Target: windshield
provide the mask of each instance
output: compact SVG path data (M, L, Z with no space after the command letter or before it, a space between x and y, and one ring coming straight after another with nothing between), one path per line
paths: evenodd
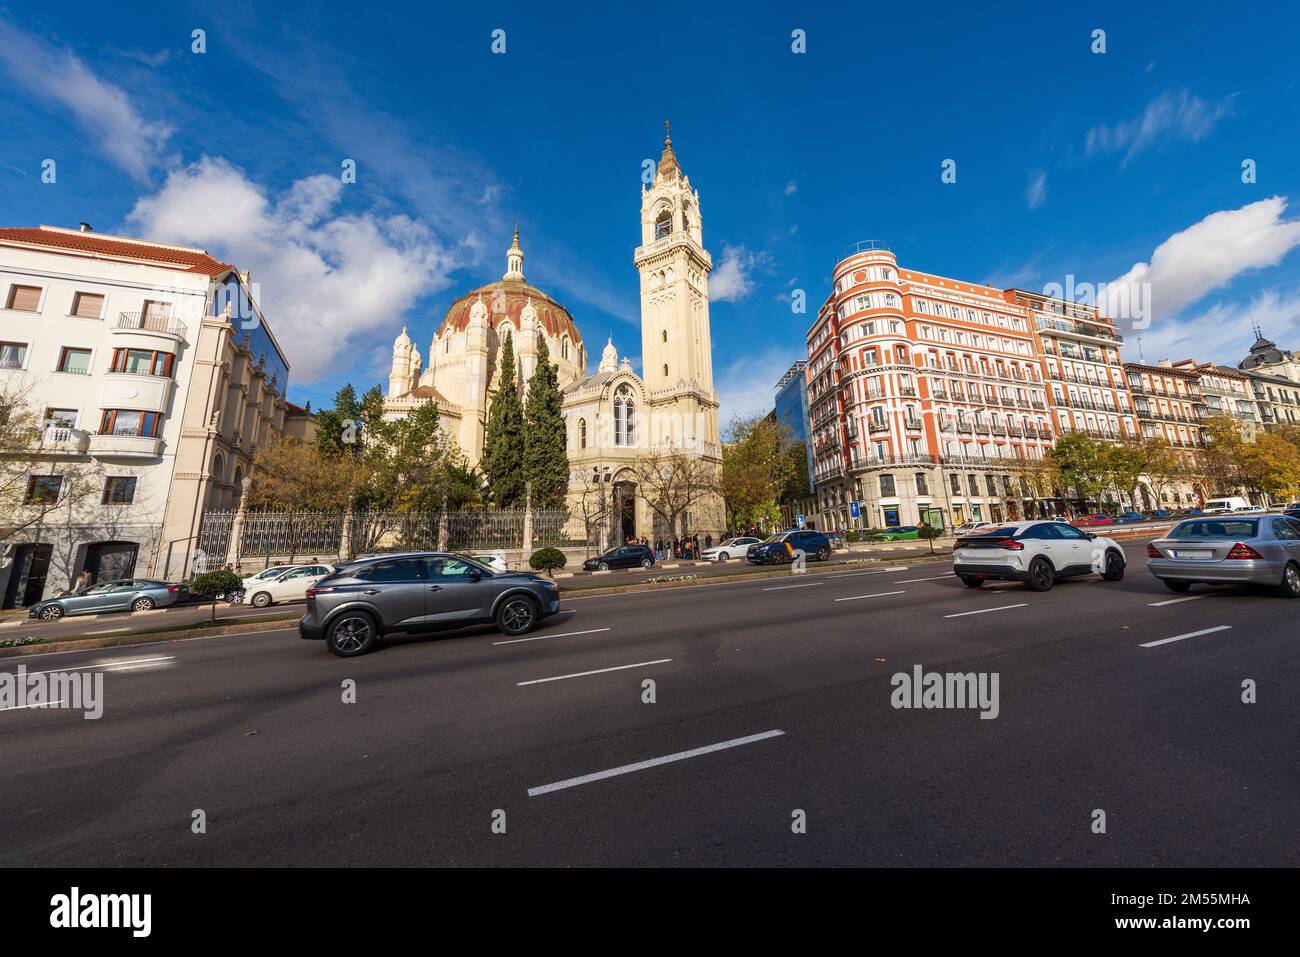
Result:
M1231 539L1249 538L1256 536L1258 528L1258 520L1226 519L1203 519L1181 523L1169 533L1169 538L1184 539L1214 538Z
M777 533L764 540L764 543L775 543L785 541L785 533Z

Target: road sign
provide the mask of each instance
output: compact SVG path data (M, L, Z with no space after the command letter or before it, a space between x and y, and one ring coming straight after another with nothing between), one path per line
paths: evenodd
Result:
M853 518L857 519L861 517L860 504L858 501L850 501L850 513Z
M802 526L805 522L805 516L802 514L796 514L796 525Z

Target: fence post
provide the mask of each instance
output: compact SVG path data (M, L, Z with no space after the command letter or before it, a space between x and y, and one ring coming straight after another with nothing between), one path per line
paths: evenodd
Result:
M240 557L242 536L246 518L246 503L247 495L251 485L251 478L244 478L241 483L240 499L233 519L224 562L233 566L238 566Z
M351 546L354 518L354 497L349 496L347 507L343 520L342 530L339 543L338 556L340 560L349 560L352 556Z
M444 553L447 549L449 535L448 516L448 495L444 493L440 518L438 528L438 537L437 550Z
M521 566L526 564L532 552L533 532L533 514L531 500L531 490L532 484L529 480L525 485L526 492L523 525L523 534L521 556Z

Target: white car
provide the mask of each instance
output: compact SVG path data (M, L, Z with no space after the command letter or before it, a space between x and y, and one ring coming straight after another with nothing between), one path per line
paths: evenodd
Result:
M971 521L959 525L954 528L954 533L960 535L971 534L980 530L993 527L993 523L986 521Z
M270 581L278 577L286 571L299 566L292 564L271 566L260 572L243 578L242 587L247 591L251 589L258 584Z
M503 551L499 550L492 553L474 554L470 556L473 560L490 568L495 571L505 572L509 571L508 564Z
M1022 581L1029 590L1047 591L1059 578L1098 574L1107 581L1120 581L1124 575L1126 560L1122 547L1115 541L1057 521L1029 521L1004 523L958 539L953 549L953 571L966 586L976 589L989 580Z
M1234 513L1262 513L1266 511L1265 507L1258 505L1246 505L1233 510Z
M307 589L335 570L333 566L321 564L291 566L276 576L262 579L246 589L246 601L255 607L263 608L275 603L288 601L305 600Z
M762 539L750 536L743 536L728 539L702 551L701 559L711 561L727 561L732 558L744 558L750 546L760 543Z

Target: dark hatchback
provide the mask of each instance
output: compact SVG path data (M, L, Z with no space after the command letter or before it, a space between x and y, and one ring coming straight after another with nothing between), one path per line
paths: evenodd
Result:
M582 564L585 571L599 571L623 569L639 567L648 568L655 564L654 552L646 545L622 545L612 549L599 556L587 560Z
M508 636L523 634L560 609L558 586L551 580L533 573L494 571L467 558L441 553L419 553L378 557L350 563L315 584L306 593L307 609L298 626L301 639L324 639L331 652L342 657L351 657L371 651L379 639L391 633L419 633L493 623Z
M831 552L831 542L829 536L822 532L811 530L796 530L776 534L757 544L749 547L745 558L752 564L793 563L795 551L802 551L808 559L814 559L822 561L829 559Z

